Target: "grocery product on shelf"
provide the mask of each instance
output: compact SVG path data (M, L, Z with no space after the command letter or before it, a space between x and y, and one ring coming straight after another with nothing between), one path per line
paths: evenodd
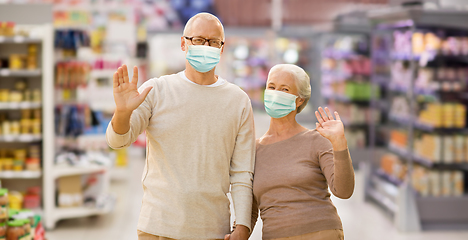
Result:
M77 52L79 47L84 47L90 45L90 38L88 32L84 30L68 29L59 29L55 31L54 47L55 55L55 59L62 60L72 59L77 56Z
M28 171L34 171L41 172L40 160L41 161L39 146L37 145L30 145L27 150L23 148L21 149L0 149L0 171L15 171L19 172L27 170Z
M418 123L424 124L432 127L439 128L465 128L466 120L466 105L457 103L444 102L446 103L427 103L424 110L423 108L419 113L418 119Z
M20 192L10 191L4 188L0 188L0 238L13 239L26 239L30 240L34 239L37 240L44 239L45 235L44 229L41 222L41 217L31 210L27 209L22 209L22 207L17 205L17 199Z
M420 165L414 165L414 169L411 173L412 186L417 193L423 197L433 196L434 197L450 196L461 197L464 193L464 178L463 171L436 170L432 170ZM397 156L393 154L384 154L380 160L380 165L381 177L384 177L393 183L398 185L402 182L406 180L408 167L406 162L402 160Z
M5 36L10 37L15 35L15 23L13 22L0 22L0 36Z

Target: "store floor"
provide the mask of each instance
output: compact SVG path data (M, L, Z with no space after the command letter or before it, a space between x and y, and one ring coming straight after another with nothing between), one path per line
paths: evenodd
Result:
M142 190L140 182L144 164L142 150L132 149L129 158L130 164L127 173L117 176L121 180L114 180L111 185L111 192L116 195L118 199L113 213L103 216L78 219L64 220L58 223L55 230L46 232L48 240L137 240L136 229L141 204ZM396 230L392 222L378 206L363 201L363 192L362 175L356 171L356 188L353 196L346 201L332 197L343 223L345 239L350 240L435 240L443 239L460 240L468 240L468 231L454 231L411 233L401 233ZM255 116L257 137L262 135L268 129L269 117L264 114L256 113ZM250 240L261 240L261 221L256 226Z

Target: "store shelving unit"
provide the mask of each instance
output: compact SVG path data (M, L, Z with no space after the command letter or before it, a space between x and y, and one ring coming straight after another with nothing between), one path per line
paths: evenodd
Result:
M55 127L54 110L56 102L54 84L54 27L52 23L52 5L2 5L0 13L0 20L16 22L19 27L22 23L28 28L33 28L36 34L32 37L17 36L13 37L0 37L0 47L5 44L12 46L10 51L15 51L28 44L36 44L40 45L39 58L40 68L35 70L20 70L0 69L0 79L28 79L30 83L36 87L40 86L43 99L39 102L0 103L0 111L18 111L22 109L29 109L42 108L42 134L24 134L12 136L8 135L0 135L0 144L13 147L18 145L23 146L32 143L42 145L42 172L25 171L20 172L8 171L0 171L0 178L10 185L20 185L21 180L33 181L42 186L42 206L43 210L39 210L44 218L44 226L48 229L53 229L57 221L64 219L104 214L111 211L113 204L111 200L108 204L99 203L99 205L64 208L58 207L56 202L57 190L57 180L61 177L100 173L103 181L102 188L105 192L109 187L109 181L108 167L94 164L76 166L68 165L56 165L55 161L57 148L56 144L57 137L54 131Z
M463 128L450 127L446 129L418 121L418 112L424 110L429 102L420 100L421 97L444 103L448 94L450 101L456 101L466 105L466 101L453 91L449 93L436 90L421 89L417 87L418 76L423 71L423 67L428 67L439 70L452 65L468 67L466 56L444 56L440 50L434 51L417 52L415 48L423 43L416 44L415 33L436 33L442 38L450 36L450 32L464 32L467 37L468 31L467 25L460 24L468 22L468 13L460 11L436 10L427 10L420 7L393 7L393 8L370 11L368 15L375 25L372 35L373 40L372 55L373 67L372 82L383 87L383 97L381 101L387 101L387 107L394 98L404 98L407 103L408 111L404 116L397 116L390 108L382 109L373 104L375 111L382 112L385 116L386 122L380 126L373 126L371 139L375 140L377 136L389 138L389 130L398 129L406 133L406 142L404 146L387 141L387 146L383 149L374 148L374 159L367 165L365 175L365 189L366 199L374 201L383 207L391 215L397 228L402 231L418 231L432 229L465 229L468 225L468 213L467 209L468 201L466 186L462 190L461 195L454 195L455 189L452 193L439 196L431 196L435 190L430 190L430 194L416 186L423 183L428 188L437 189L437 184L441 184L440 188L455 188L460 182L450 183L449 187L442 185L454 180L453 174L448 182L441 173L463 172L465 181L461 180L461 185L466 183L468 167L468 162L444 162L444 153L456 152L447 146L441 147L442 151L436 159L429 159L418 154L417 149L418 136L425 134L448 136L455 134L462 136L467 136L466 122ZM380 156L385 152L394 154L407 168L403 178L390 175L381 169ZM401 53L395 50L394 43L397 35L403 32L409 35L409 52ZM406 67L408 82L393 84L394 79L398 80L397 70L387 66L396 66L399 61ZM435 180L416 173L421 170L436 176ZM383 51L378 45L392 45ZM439 144L450 144L444 140ZM444 80L436 77L436 81ZM446 36L440 32L448 33Z
M311 87L318 90L323 100L317 103L318 106L327 106L339 112L345 127L348 143L359 143L354 146L350 145L350 153L353 160L353 165L355 169L359 169L361 160L370 159L370 144L373 142L369 140L370 121L378 121L378 118L368 115L371 106L370 95L365 92L352 90L353 87L359 87L360 91L365 84L370 84L370 69L366 70L365 61L369 62L369 38L371 26L364 12L352 12L352 13L341 15L336 18L331 31L323 32L316 38L315 47L316 52L315 58L321 60L316 62L316 66L311 77L318 76L316 80L320 85Z
M52 14L50 6L46 5L40 5L29 6L12 4L14 5L2 5L0 13L0 21L11 21L16 22L17 26L28 30L35 33L29 37L22 36L6 37L0 36L0 47L3 54L12 54L17 51L22 52L26 52L27 44L34 44L38 45L38 69L30 70L20 70L0 69L0 81L4 81L5 86L9 86L17 79L25 79L30 86L40 89L42 98L41 101L33 102L6 102L0 103L0 111L5 111L13 113L23 109L41 109L42 134L0 135L0 145L9 148L25 147L32 143L41 145L41 171L0 171L0 178L3 184L12 189L21 188L25 185L22 183L28 181L27 186L33 183L42 186L42 206L43 210L39 209L34 210L47 219L51 209L49 204L53 204L55 195L54 184L49 181L49 176L52 171L51 167L54 154L54 135L53 130L54 126L53 115L53 99L49 93L53 91L53 63L52 59L53 51L53 29L52 22L47 20ZM30 15L31 8L34 12L34 15Z

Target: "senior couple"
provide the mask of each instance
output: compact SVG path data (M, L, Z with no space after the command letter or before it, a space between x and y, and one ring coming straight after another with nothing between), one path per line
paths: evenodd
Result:
M333 114L326 107L315 112L318 121L315 130L307 129L296 122L295 117L306 106L311 94L309 78L303 69L294 65L284 64L274 66L269 72L264 99L266 112L271 116L269 130L255 141L253 115L250 100L242 90L214 73L224 48L224 30L220 21L212 14L202 13L194 16L186 24L181 41L181 50L185 52L187 69L178 73L148 80L138 89L138 68L133 68L133 78L129 79L127 67L123 64L114 75L114 95L116 110L106 134L108 144L113 148L127 147L145 130L147 138L146 162L142 178L144 193L138 224L138 240L173 239L248 239L254 227L259 211L263 222L263 239L315 239L334 240L344 239L341 221L330 198L329 188L334 195L340 198L350 198L354 189L354 173L345 138L343 125L337 112ZM228 192L232 198L236 221L231 232Z

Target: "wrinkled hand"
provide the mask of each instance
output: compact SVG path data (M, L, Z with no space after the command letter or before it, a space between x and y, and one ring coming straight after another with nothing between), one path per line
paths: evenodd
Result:
M336 142L344 137L344 128L343 124L339 115L335 110L334 114L337 120L335 120L329 110L326 106L325 110L321 107L319 107L319 111L315 111L315 114L318 121L316 124L316 129L322 136L326 138L332 143ZM325 113L326 110L326 115Z
M248 240L249 236L249 229L246 227L242 225L237 225L234 231L230 234L226 234L224 240Z
M138 82L138 68L134 66L133 72L133 76L131 81L129 81L127 66L123 65L117 69L119 70L113 74L113 88L114 100L116 104L116 111L125 112L131 112L137 108L144 100L152 88L153 87L148 87L141 93L138 92L137 84Z

